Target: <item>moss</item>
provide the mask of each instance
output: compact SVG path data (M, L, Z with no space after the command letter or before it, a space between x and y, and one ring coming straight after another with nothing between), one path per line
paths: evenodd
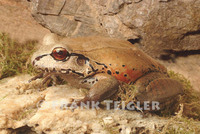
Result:
M168 73L171 78L176 80L182 83L184 87L184 95L180 98L180 102L179 103L183 104L184 109L183 110L183 116L189 117L200 120L200 92L195 91L192 86L189 80L186 79L183 75L176 73L172 72L174 71L169 71Z
M26 43L22 44L19 43L10 39L8 35L3 33L0 33L0 79L15 75L22 73L29 73L35 72L32 70L34 70L30 63L30 58L29 60L30 55L34 52L34 47L37 42L35 41L27 41Z

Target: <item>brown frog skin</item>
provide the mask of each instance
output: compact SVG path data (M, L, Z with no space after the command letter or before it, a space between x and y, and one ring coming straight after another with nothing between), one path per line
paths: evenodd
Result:
M73 86L80 88L85 88L89 89L88 94L82 100L76 101L78 106L81 102L92 101L102 101L110 97L117 92L119 85L123 82L128 83L133 83L138 90L136 97L139 101L157 101L161 103L164 103L169 100L173 100L173 98L177 98L177 96L183 92L183 88L181 84L175 80L171 79L168 77L166 68L146 54L127 41L117 39L101 37L89 37L67 38L60 38L53 34L45 36L43 44L38 51L34 54L32 58L32 62L35 67L44 71L43 74L32 79L33 80L39 77L44 77L44 82L53 75L59 76L65 80Z

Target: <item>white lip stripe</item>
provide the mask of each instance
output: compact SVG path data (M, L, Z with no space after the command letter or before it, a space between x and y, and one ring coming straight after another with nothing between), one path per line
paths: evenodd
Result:
M61 70L61 73L67 73L67 71L65 70Z

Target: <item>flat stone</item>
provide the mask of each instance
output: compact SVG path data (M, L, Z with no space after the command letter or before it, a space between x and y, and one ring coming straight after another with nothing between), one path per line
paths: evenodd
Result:
M55 15L59 15L59 14L61 11L65 3L65 0L39 0L38 3L37 11L42 14L48 14Z
M77 26L78 22L73 20L71 20L64 16L59 17L48 15L44 16L43 15L43 19L47 22L43 25L45 25L50 28L52 32L53 31L60 35L69 36L74 32Z
M66 0L65 4L62 10L61 14L74 16L76 13L81 4L81 0L74 0L76 1L70 0Z

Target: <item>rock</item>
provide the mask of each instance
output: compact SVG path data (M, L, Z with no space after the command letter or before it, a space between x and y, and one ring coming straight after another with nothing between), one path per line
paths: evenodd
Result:
M123 0L109 0L108 2L107 0L106 6L107 8L104 14L107 15L114 15L120 12L123 7L125 3L125 1Z
M114 122L112 117L108 116L108 117L103 118L104 123L106 124L110 124Z
M145 47L145 51L151 55L157 54L160 53L160 54L164 53L164 50L175 50L179 51L190 50L199 50L200 48L200 43L196 43L199 39L198 40L199 35L200 27L198 26L200 22L200 14L196 13L200 11L200 1L194 1L194 3L190 2L178 1L171 1L166 3L162 3L159 7L157 6L149 15L150 20L147 21L144 25L142 30L145 35L141 41L141 42ZM150 46L147 45L150 44Z
M69 15L74 16L76 13L81 4L81 0L76 0L76 2L74 1L69 0L65 0L65 5L62 10L61 14L65 15Z
M49 87L45 90L41 90L36 86L33 85L25 90L32 90L33 92L18 93L19 88L18 84L20 84L20 88L24 83L26 86L28 79L32 78L27 75L22 75L11 78L4 79L0 81L0 102L1 100L0 109L0 133L6 134L15 133L25 133L38 134L43 133L48 134L57 133L61 134L70 133L105 133L105 134L113 132L114 133L124 132L125 133L129 133L147 131L153 133L156 131L161 130L167 124L171 123L171 120L166 118L155 115L149 115L147 114L145 118L143 114L135 111L119 110L107 110L103 108L95 110L93 109L83 109L79 108L74 110L66 109L61 109L62 104L67 104L70 100L70 98L80 99L85 95L79 91L81 90L72 87L68 85L60 85ZM174 125L169 125L175 127L176 125L172 124ZM38 83L42 81L40 80Z
M193 1L184 0L186 1L179 0L175 1L165 0L157 0L153 1L145 0L107 0L109 1L101 0L83 0L71 1L67 0L51 1L45 1L40 0L36 1L32 1L32 13L37 21L55 33L66 36L77 36L100 35L115 37L119 38L136 40L140 42L143 50L154 57L158 57L161 55L166 53L165 50L176 50L180 51L187 50L199 50L200 48L199 37L200 13L200 1L191 0Z
M47 28L48 26L50 30L51 28L51 31L55 32L62 35L65 34L67 35L65 36L72 34L73 30L74 32L78 24L79 23L73 20L71 20L63 16L58 18L59 17L48 15L47 16L43 16L43 18L42 19L46 21L48 21L47 26ZM41 24L45 25L47 24L43 23Z
M37 10L38 8L38 13L45 15L49 15L47 14L54 15L59 15L60 13L60 12L65 4L66 1L64 0L58 0L54 1L50 0L52 1L46 0L41 0L43 1L38 1L38 5Z

